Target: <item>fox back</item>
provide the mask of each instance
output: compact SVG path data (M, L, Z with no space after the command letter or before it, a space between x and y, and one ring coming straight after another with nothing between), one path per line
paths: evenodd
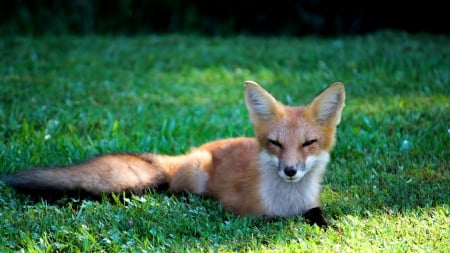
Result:
M86 193L93 196L101 196L105 194L128 192L136 195L166 184L170 191L203 194L218 199L225 209L236 214L269 217L303 215L311 222L325 227L327 222L320 208L321 181L335 141L335 132L340 120L345 101L345 93L343 83L334 83L317 95L309 105L292 107L283 105L258 84L249 80L245 84L245 100L251 121L254 127L255 138L244 137L224 139L207 143L183 155L173 156L146 153L138 154L112 154L95 157L83 163L56 168L30 169L8 176L4 182L20 192L45 197L75 193Z

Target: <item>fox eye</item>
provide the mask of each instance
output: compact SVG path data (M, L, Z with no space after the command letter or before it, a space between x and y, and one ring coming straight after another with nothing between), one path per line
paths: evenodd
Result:
M282 144L279 142L275 140L268 139L269 143L280 148L282 148Z
M316 142L318 141L315 139L311 140L309 140L304 142L302 145L302 147L306 147L311 145L315 143Z

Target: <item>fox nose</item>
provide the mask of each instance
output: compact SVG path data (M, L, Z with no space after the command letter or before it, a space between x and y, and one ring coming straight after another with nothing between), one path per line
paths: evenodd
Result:
M287 176L291 177L295 175L297 171L294 167L295 166L288 166L284 168L284 172Z

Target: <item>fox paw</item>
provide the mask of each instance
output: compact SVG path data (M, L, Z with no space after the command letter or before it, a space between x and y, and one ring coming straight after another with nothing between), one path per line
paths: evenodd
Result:
M329 226L328 221L324 215L320 207L317 207L313 208L304 213L303 216L311 226L315 224L320 227L324 229L325 229Z

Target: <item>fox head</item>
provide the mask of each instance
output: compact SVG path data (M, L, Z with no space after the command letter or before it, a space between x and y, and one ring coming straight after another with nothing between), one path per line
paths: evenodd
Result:
M329 159L329 155L334 145L336 128L340 121L343 108L345 104L345 92L343 84L338 82L332 84L316 96L311 103L305 106L286 106L277 100L259 85L252 81L246 81L245 86L245 100L260 148L262 169L276 169L279 176L287 182L297 182L310 171L316 168L324 169Z

